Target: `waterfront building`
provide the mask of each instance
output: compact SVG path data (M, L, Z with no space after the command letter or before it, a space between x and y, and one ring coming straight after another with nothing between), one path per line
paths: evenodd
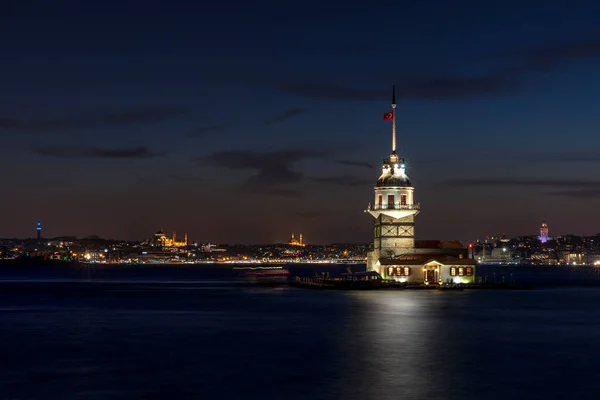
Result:
M542 224L540 230L540 234L538 238L541 242L542 243L546 243L549 239L549 235L548 237L549 231L549 229L547 224L546 223L545 218L542 222Z
M469 257L469 251L458 241L415 241L415 217L420 213L420 205L415 202L414 187L406 173L406 164L404 159L400 157L397 151L395 90L393 88L391 111L384 113L384 120L392 123L392 151L389 157L383 160L382 171L374 188L374 201L368 205L367 212L374 217L374 241L373 250L367 254L367 271L377 271L383 278L412 283L438 284L451 281L458 283L474 283L476 261Z

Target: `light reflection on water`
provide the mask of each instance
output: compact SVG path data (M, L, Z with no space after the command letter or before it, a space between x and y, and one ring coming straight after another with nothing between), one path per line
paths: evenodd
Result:
M127 292L97 289L92 295L80 296L81 288L63 284L25 292L0 292L0 341L3 345L3 355L0 359L0 398L35 399L179 398L250 399L446 399L564 398L595 399L596 356L600 353L599 290L578 288L524 291L481 291L445 292L427 291L349 292L324 292L285 288L225 287L221 290L188 290L191 285L170 282Z

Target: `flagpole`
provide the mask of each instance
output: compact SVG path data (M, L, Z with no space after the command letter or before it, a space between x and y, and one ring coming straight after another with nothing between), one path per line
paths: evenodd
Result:
M395 91L395 86L393 86L392 101L391 108L392 106L392 154L396 154L396 115L395 110L396 106Z

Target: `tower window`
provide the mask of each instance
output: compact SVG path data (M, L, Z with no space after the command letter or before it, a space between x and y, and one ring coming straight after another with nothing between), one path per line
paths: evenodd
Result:
M378 205L381 206L382 204L382 195L379 195L378 198Z
M406 195L401 195L400 200L400 204L403 206L407 205L407 202Z
M387 200L388 204L388 208L394 209L394 195L388 195Z

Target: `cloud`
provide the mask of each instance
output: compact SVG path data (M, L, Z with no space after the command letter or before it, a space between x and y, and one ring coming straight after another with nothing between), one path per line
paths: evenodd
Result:
M280 197L291 198L298 198L302 197L302 192L293 189L275 188L271 188L273 189L261 190L257 190L254 192L261 194Z
M155 177L139 177L135 180L139 183L146 186L151 186L155 187L156 185L160 184L160 180Z
M370 169L373 169L374 167L372 164L364 162L359 161L345 160L340 160L336 161L338 164L351 166L362 167Z
M515 94L527 88L528 74L555 70L569 63L591 59L600 59L600 38L594 38L562 43L550 43L507 51L494 53L474 61L473 66L479 69L481 63L492 62L491 68L486 73L461 75L438 71L420 71L416 73L397 73L392 81L398 81L396 94L399 99L416 100L456 100L503 96ZM316 82L288 81L279 85L280 90L303 97L343 100L368 101L385 99L390 95L387 88L356 87L350 84L338 83L331 83L332 77Z
M583 199L600 198L600 188L595 189L582 189L568 190L556 191L547 193L548 195L557 196L569 197L579 199Z
M299 182L304 178L303 174L293 169L293 165L306 159L324 157L330 153L326 151L319 151L308 149L293 149L291 150L261 151L243 151L241 150L216 152L201 158L197 159L198 165L204 166L224 168L234 170L252 171L256 173L248 179L247 184L253 186L277 185L282 184Z
M191 182L200 182L205 181L205 179L200 177L195 177L183 176L175 174L170 174L166 176L170 179L178 181Z
M312 181L320 183L332 184L335 185L351 187L361 186L371 184L374 182L371 180L360 179L354 176L348 175L343 176L327 177L315 177L311 178Z
M277 115L265 121L265 125L271 125L277 123L282 122L300 115L305 113L309 110L305 108L292 108L294 109L289 109L280 114Z
M562 163L589 163L600 162L600 153L596 152L574 151L575 152L548 154L522 154L521 156L524 161L543 162Z
M573 180L559 179L548 179L527 178L523 179L459 179L440 182L441 184L448 185L480 187L501 186L526 186L549 187L560 187L589 188L600 187L600 181Z
M307 219L312 219L320 217L322 214L318 212L308 211L302 212L304 211L298 211L296 212L292 212L291 215L293 216L302 218Z
M211 126L201 127L193 130L188 133L188 137L199 137L204 136L210 134L214 134L221 133L225 131L225 126L223 125L213 125Z
M556 43L550 43L502 52L493 54L492 58L512 60L516 62L523 70L540 71L546 71L555 69L572 62L591 59L600 59L600 37L596 37L589 39L581 39L576 41Z
M91 147L35 147L33 149L34 153L45 156L60 158L94 158L117 159L141 159L165 156L166 152L151 152L145 147L126 148L116 149L103 149Z
M28 133L38 133L101 128L128 125L158 123L167 120L185 117L190 114L189 110L181 108L160 108L155 109L126 110L101 114L90 114L81 116L60 118L56 119L44 119L30 120L0 117L0 131L16 131Z
M396 85L397 98L412 100L430 100L469 99L490 96L506 95L518 92L523 86L519 80L514 78L518 76L514 68L506 68L491 73L474 76L465 76L442 74L423 77L403 78L406 82ZM280 86L283 91L305 97L309 97L342 100L380 101L389 96L388 89L364 89L336 84L324 83L288 83Z
M19 121L15 119L5 118L1 118L0 116L0 130L4 130L13 129L17 128L19 125Z

